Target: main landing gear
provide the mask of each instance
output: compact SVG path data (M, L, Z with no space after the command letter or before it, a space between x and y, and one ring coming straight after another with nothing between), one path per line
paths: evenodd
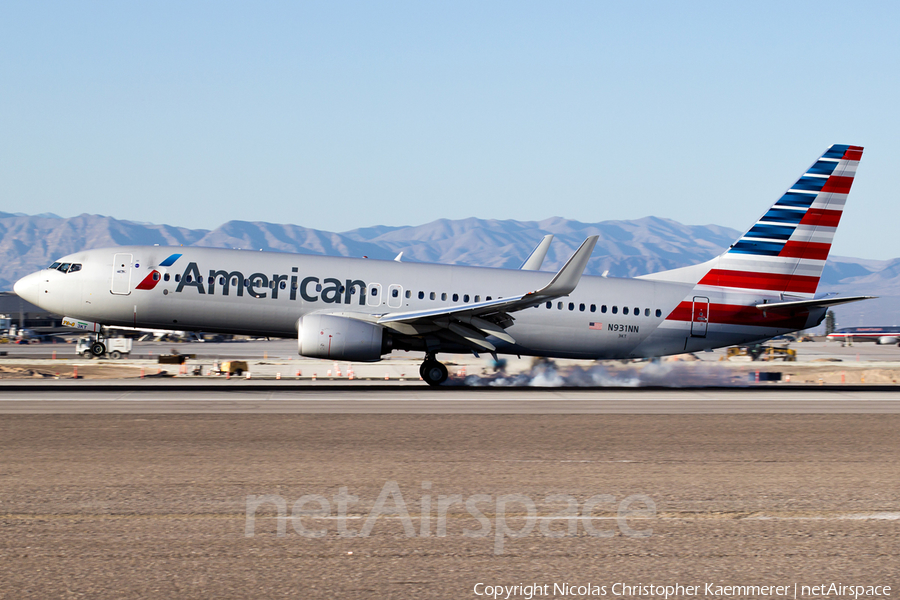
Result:
M426 355L425 359L419 369L420 376L431 386L439 386L448 379L448 371L446 367L435 359L433 355Z

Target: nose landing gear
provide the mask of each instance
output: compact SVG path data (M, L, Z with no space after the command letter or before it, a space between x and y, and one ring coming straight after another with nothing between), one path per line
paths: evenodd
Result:
M448 379L448 371L446 367L435 359L433 355L427 355L419 369L420 377L431 386L439 386Z

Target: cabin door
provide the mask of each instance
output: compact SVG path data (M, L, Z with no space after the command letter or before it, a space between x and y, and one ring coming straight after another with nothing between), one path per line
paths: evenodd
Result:
M706 337L707 333L709 317L709 298L698 296L693 297L692 309L691 332L691 337Z
M111 293L118 295L127 295L131 293L131 276L133 255L129 253L118 253L114 255L111 282Z

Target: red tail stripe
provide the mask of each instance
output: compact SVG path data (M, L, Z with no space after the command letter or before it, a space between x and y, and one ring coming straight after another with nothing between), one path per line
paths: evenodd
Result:
M788 241L779 254L780 257L791 257L815 260L826 260L830 250L830 244L822 243Z
M848 177L832 175L830 176L821 190L821 192L825 192L845 194L849 192L853 181L853 177Z
M819 277L741 271L713 269L700 281L698 285L706 285L737 288L779 291L802 293L814 293L818 285Z
M809 314L808 310L798 310L793 313L782 311L764 311L757 309L753 306L711 303L709 307L707 318L709 323L732 325L776 327L794 329L800 329L806 326L806 322ZM667 320L691 322L692 318L692 301L683 301L668 315Z
M857 161L861 160L862 152L862 148L854 147L851 146L850 149L846 150L842 158L845 160Z
M838 226L842 213L843 212L839 210L817 209L809 208L800 222L800 225L806 225L834 227Z

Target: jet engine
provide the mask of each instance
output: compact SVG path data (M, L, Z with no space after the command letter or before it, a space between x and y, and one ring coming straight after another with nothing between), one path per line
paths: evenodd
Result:
M892 345L898 343L898 336L882 336L878 338L877 343L880 345Z
M306 357L367 362L379 361L382 355L390 352L392 347L392 337L383 327L369 322L346 317L323 314L310 314L301 318L298 323L298 346L299 354Z

